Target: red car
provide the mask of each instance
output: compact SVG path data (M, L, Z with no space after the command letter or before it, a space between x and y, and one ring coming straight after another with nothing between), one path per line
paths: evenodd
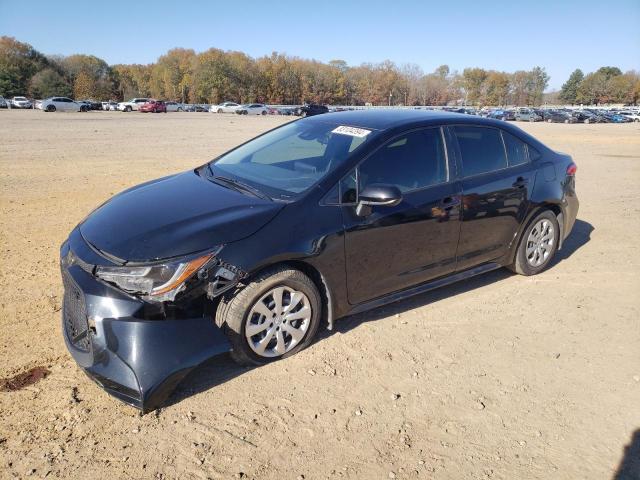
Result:
M155 100L151 99L139 107L139 111L145 113L150 112L154 113L158 113L162 112L167 113L167 109L166 105L164 101Z

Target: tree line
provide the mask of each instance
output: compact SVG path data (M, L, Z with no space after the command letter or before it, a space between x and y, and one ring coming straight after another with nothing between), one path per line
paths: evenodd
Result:
M462 72L452 71L446 64L427 74L416 64L398 65L389 60L378 63L364 63L358 66L349 66L344 60L333 60L327 63L277 53L257 58L235 51L225 51L214 48L198 53L191 49L176 48L169 51L152 64L125 64L109 65L103 60L92 55L46 56L27 44L3 35L0 39L0 92L3 96L28 95L32 97L67 96L80 99L121 100L136 97L150 97L194 103L218 103L223 101L260 102L275 104L300 104L305 102L352 105L440 105L457 104L480 105L541 105L550 78L543 67L536 66L529 70L510 73L479 68L466 68ZM635 72L623 73L615 67L604 67L586 77L577 69L560 91L562 100L571 103L600 103L615 102L636 103L640 97L640 76Z

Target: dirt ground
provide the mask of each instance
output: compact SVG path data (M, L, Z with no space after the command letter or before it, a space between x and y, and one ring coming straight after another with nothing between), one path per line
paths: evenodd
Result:
M120 190L144 181L196 166L240 142L281 123L287 118L178 113L163 115L110 112L79 114L47 114L37 111L0 111L0 377L7 378L41 365L51 372L43 379L18 391L0 392L0 477L123 479L129 478L366 479L382 478L479 479L585 479L640 478L640 424L640 125L519 124L553 148L571 154L578 165L577 188L581 204L577 225L550 271L528 279L502 270L393 305L338 321L336 331L323 333L313 346L293 357L259 369L239 369L227 358L207 363L190 376L165 408L145 416L105 394L78 369L66 351L59 327L62 289L58 266L58 248L72 228L96 206Z

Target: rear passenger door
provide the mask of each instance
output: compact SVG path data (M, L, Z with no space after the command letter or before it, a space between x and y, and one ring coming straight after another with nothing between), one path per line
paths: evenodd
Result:
M479 264L499 259L507 252L529 207L529 198L535 179L535 171L531 164L527 145L517 137L499 128L464 125L450 128L457 146L457 156L462 179L462 222L457 255L457 271L463 270Z

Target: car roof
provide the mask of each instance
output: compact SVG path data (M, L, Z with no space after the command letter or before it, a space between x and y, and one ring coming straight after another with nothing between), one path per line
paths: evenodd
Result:
M496 125L495 121L465 114L442 111L407 109L370 109L330 113L309 117L305 120L310 121L327 122L378 130L386 130L398 127L407 126L446 123L466 123Z

